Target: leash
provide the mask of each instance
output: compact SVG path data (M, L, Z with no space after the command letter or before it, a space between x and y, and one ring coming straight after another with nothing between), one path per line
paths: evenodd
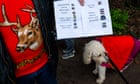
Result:
M117 67L110 58L109 61L112 65L116 71L120 76L126 84L130 84L120 71Z

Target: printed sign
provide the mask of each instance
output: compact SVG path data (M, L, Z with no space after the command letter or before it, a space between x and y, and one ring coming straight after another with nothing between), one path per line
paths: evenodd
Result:
M59 1L54 1L54 5L55 19L56 27L57 37L58 41L59 39L74 38L88 37L95 36L108 35L113 34L112 27L111 17L110 14L108 0L85 0L84 6L81 6L78 0L57 0Z

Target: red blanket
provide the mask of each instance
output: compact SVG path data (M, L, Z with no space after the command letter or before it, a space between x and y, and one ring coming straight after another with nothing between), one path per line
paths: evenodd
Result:
M131 36L125 35L127 36L109 36L101 37L99 38L103 44L105 48L107 51L109 57L112 61L117 67L119 70L122 70L125 65L125 64L127 61L134 46L134 40Z

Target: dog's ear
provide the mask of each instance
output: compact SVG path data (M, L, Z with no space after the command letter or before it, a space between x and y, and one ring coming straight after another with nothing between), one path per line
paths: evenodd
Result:
M83 58L84 64L90 64L91 62L91 58L92 54L91 49L90 51L87 44L85 44L86 46L84 48L83 54Z

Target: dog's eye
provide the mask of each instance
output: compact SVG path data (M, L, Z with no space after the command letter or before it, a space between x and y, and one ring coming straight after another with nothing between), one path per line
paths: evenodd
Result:
M101 54L99 54L98 57L101 57Z

